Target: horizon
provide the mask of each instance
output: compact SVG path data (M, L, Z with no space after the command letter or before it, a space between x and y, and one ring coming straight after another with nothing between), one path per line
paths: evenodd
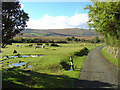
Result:
M57 29L38 29L30 28L26 28L25 30L29 29L40 30L60 30L73 29L81 29L88 30L90 28L69 28ZM92 27L90 30L94 30Z

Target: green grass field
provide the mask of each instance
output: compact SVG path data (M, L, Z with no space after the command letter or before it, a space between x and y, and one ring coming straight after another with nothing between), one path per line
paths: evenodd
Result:
M103 47L101 53L102 51L103 56L111 63L118 67L120 67L120 65L118 61L118 58L113 57L111 54L107 53L106 48L107 47Z
M13 44L2 49L2 56L12 56L17 54L15 54L13 54L14 48L17 52L18 55L18 53L22 55L35 54L42 54L45 56L35 57L18 58L10 59L3 59L2 62L2 74L3 88L6 87L18 87L23 88L21 87L30 88L74 88L75 84L76 81L78 80L80 71L82 66L82 64L85 59L86 55L79 57L81 56L75 56L74 53L79 51L85 47L86 47L90 50L89 51L97 46L102 45L100 44L95 45L87 42L85 46L84 43L73 43L63 44L59 44L58 43L59 47L56 47L43 44L45 45L45 48L37 48L35 49L36 44L34 43L32 47L25 47L30 44L26 43L15 43ZM72 64L70 62L70 56L72 56L75 70L73 72L72 70L70 71L64 69L60 63L61 61L65 61L68 65ZM19 61L23 61L27 63L29 62L30 65L32 65L32 68L25 68L25 66L22 66L10 69L8 66L8 64L19 63ZM27 70L32 70L29 72L27 72ZM18 45L19 45L19 47L15 46Z

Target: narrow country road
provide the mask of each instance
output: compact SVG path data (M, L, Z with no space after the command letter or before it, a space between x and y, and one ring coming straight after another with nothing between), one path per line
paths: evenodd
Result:
M90 51L83 64L82 69L80 72L79 80L77 81L76 88L118 88L118 68L117 68L108 62L105 58L101 53L101 48L102 50L103 46L98 46L100 47L97 47L94 49Z

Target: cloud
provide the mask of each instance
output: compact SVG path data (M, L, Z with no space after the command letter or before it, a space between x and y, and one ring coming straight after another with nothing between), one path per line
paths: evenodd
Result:
M21 4L21 8L24 8L24 6L25 5Z
M41 18L37 20L31 19L33 18L30 18L28 24L27 22L28 27L26 28L37 29L56 29L71 28L88 28L88 26L86 22L88 21L88 14L76 14L70 17L66 16L58 16L54 17L50 16L47 14L45 15Z

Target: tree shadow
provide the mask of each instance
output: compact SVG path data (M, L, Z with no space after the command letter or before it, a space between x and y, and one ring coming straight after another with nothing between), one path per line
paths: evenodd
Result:
M74 78L72 78L66 75L54 75L42 73L37 72L29 70L14 69L8 70L3 69L2 72L2 79L3 77L2 83L2 87L3 89L8 88L96 88L107 87L111 87L115 85L112 84L96 81L81 80Z
M85 46L84 48L79 51L74 53L75 56L81 56L79 57L86 55L88 55L89 51Z
M71 83L67 83L72 80L73 81L76 79L72 78L67 77L69 76L63 75L54 75L42 73L37 72L29 70L14 69L10 69L6 71L4 68L2 71L3 80L2 81L2 88L70 88L68 87L72 88L72 87Z
M30 88L23 85L21 85L11 82L13 81L8 80L10 81L6 81L2 80L2 86L3 90L5 88Z
M117 87L115 84L112 84L104 82L96 81L82 80L78 80L77 83L76 88L112 88L116 86Z

